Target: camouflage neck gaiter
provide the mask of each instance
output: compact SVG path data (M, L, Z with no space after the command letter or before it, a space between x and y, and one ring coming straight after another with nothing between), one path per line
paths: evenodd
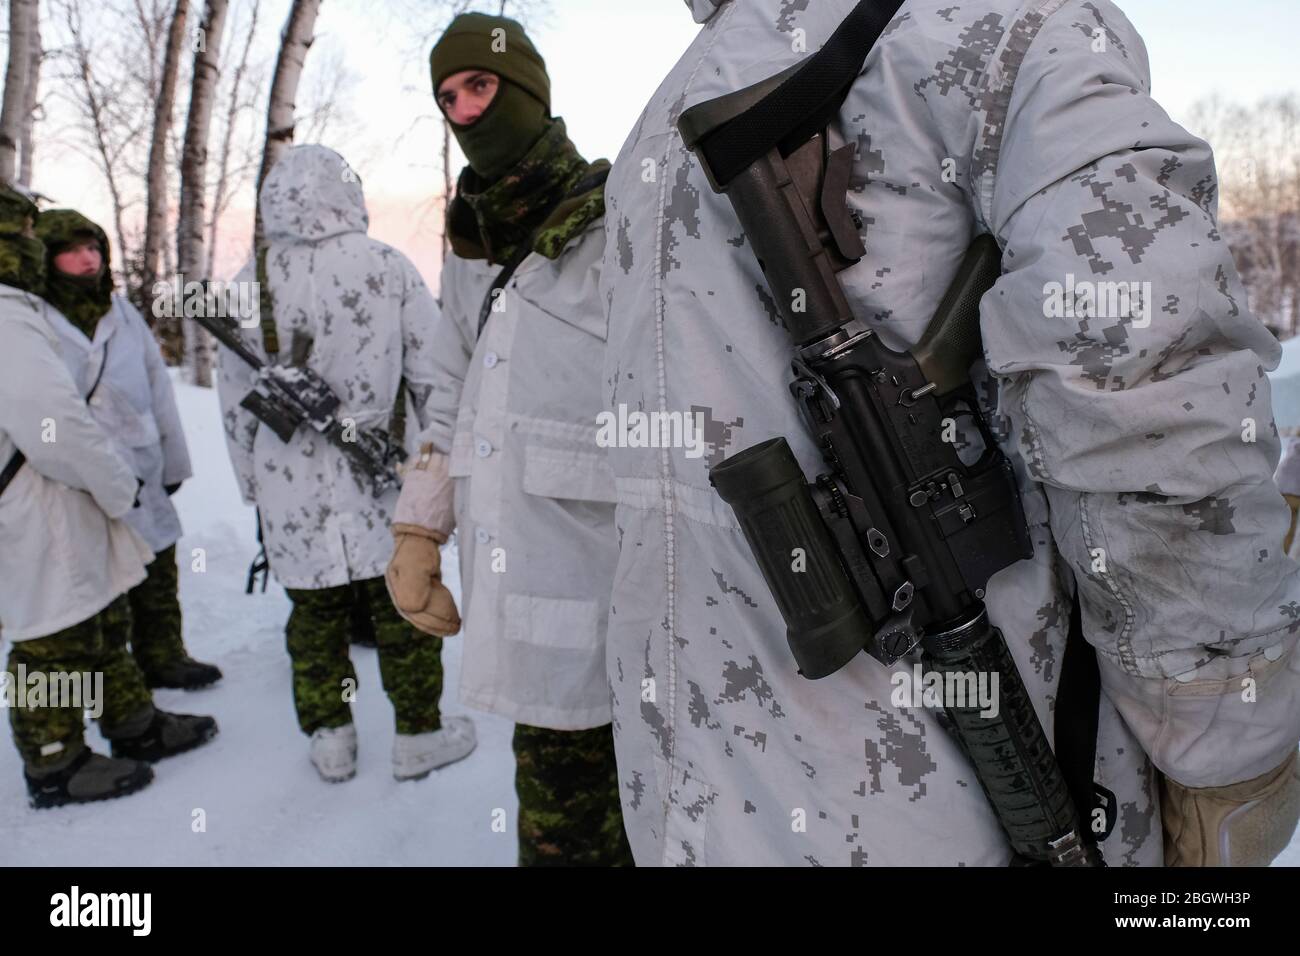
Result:
M47 273L43 297L89 338L93 339L95 328L100 320L111 310L112 281L106 281L108 270L102 266L98 273L88 276L70 276L55 268L50 268Z
M102 228L76 211L68 209L52 209L42 213L36 222L36 234L44 242L46 253L46 276L43 297L89 338L93 338L96 325L111 309L113 285L107 237ZM90 276L73 276L60 271L54 262L55 257L75 244L89 239L97 241L102 259L101 270Z
M537 142L521 160L495 182L485 184L470 166L463 170L448 215L448 231L453 251L462 258L487 260L502 264L512 259L556 208L593 169L568 138L563 119L553 120Z

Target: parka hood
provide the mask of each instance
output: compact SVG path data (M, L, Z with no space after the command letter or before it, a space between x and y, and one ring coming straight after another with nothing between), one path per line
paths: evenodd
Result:
M299 145L288 149L268 174L260 192L259 203L266 239L270 242L310 243L352 232L366 233L368 226L368 217L360 179L339 154L321 145Z

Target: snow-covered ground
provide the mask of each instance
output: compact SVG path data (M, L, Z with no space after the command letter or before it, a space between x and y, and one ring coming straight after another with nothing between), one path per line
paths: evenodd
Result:
M158 763L154 784L138 794L105 803L40 811L29 810L18 757L9 740L0 744L0 865L514 865L516 853L511 722L475 712L479 747L469 758L417 782L396 783L391 776L392 710L382 689L374 650L352 648L360 685L354 712L361 742L357 778L337 786L323 783L307 760L306 743L294 717L283 629L290 605L274 581L265 594L244 595L245 572L255 551L253 511L240 501L225 449L215 392L177 383L177 394L196 473L175 498L187 533L178 544L186 641L193 656L220 664L226 676L216 687L195 692L157 691L154 698L166 710L216 715L222 731L204 748ZM464 713L457 700L461 636L444 642L444 713ZM450 589L460 599L457 561L450 554L444 562ZM1274 865L1300 865L1299 838ZM206 551L206 572L190 571L190 556L197 547ZM108 748L92 728L87 741L103 753ZM200 809L205 829L197 830Z
M219 664L225 678L213 687L193 692L158 690L154 699L166 710L215 715L221 728L217 738L201 749L157 763L155 782L140 793L105 803L40 811L29 810L18 756L10 740L7 714L0 751L0 865L513 865L517 859L510 721L474 712L480 746L466 759L419 781L398 783L391 775L392 709L382 688L374 649L352 648L359 686L354 712L360 740L358 776L337 786L323 783L307 759L307 739L296 726L283 630L290 603L273 579L266 593L243 594L247 568L256 550L254 513L241 502L226 454L215 391L177 384L177 393L196 474L175 497L186 533L178 544L186 643L194 657ZM468 713L456 702L461 644L460 636L444 641L444 713ZM206 572L191 572L189 555L198 547L206 550ZM460 598L455 556L446 556L449 588ZM86 741L102 753L108 748L93 728ZM207 831L196 833L196 810L203 810Z

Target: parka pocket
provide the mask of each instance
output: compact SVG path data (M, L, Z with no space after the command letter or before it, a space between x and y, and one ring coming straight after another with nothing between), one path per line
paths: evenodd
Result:
M549 498L614 504L617 500L614 476L604 452L547 447L530 441L524 449L523 489L526 493Z
M603 643L603 632L599 625L599 609L596 601L575 599L546 597L524 594L506 594L505 599L505 635L508 640L557 649L593 651Z

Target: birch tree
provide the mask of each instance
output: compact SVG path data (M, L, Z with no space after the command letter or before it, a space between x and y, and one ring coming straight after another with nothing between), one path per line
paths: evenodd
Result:
M322 0L293 0L289 15L281 35L281 43L273 75L268 108L265 144L256 184L259 193L268 172L293 140L295 127L295 100L307 53L314 39L314 28Z
M248 22L244 30L244 41L232 73L227 98L217 169L207 247L206 275L215 276L215 261L220 221L238 185L244 179L253 161L248 154L236 157L236 135L241 115L252 106L252 99L245 94L245 86L257 86L256 78L250 77L250 54L259 21L260 0L252 0Z
M195 57L181 169L181 197L178 230L177 266L187 282L205 279L205 197L207 162L207 144L219 70L219 54L228 0L206 0L203 18L195 39ZM211 349L208 333L196 324L187 325L186 343L192 364L194 385L211 387Z
M152 132L146 177L146 213L141 275L142 294L138 304L145 304L158 278L158 265L167 232L168 168L167 160L169 135L172 126L178 75L184 47L188 17L189 0L176 0L170 23L154 107ZM181 359L180 323L172 322L159 330L164 353L174 364Z
M20 165L18 179L21 184L30 188L34 162L34 128L40 104L38 88L44 52L42 46L39 18L39 5L33 1L29 62L26 81L25 100L21 128L19 157Z
M11 184L15 179L17 168L17 152L22 133L28 99L27 88L31 62L31 42L37 19L37 0L10 0L9 19L9 51L2 105L0 105L0 180Z

